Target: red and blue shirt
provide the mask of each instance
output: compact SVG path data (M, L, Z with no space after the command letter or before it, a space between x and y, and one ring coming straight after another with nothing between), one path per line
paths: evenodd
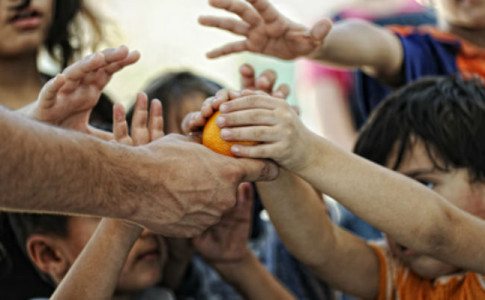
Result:
M421 27L403 26L389 26L388 28L396 34L400 40L403 48L404 57L403 58L402 75L403 85L414 81L422 77L428 76L451 75L458 74L465 76L475 75L485 79L485 48L479 47L452 34L440 31L434 27L426 26ZM359 71L356 78L356 98L359 114L359 118L365 121L370 113L383 99L388 93L392 91L392 88L383 84L377 80L368 76Z

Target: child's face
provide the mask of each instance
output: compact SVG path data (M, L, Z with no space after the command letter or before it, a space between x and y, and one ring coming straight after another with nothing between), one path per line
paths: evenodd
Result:
M20 1L12 1L2 0L0 3L0 55L9 56L19 55L23 53L36 51L43 43L47 36L52 20L53 6L54 0L32 0L29 6L20 11L12 8L20 3Z
M422 141L418 139L412 146L410 150L405 153L403 160L397 171L422 183L441 195L454 205L485 220L485 184L481 183L471 183L467 169L453 169L449 171L442 171L435 168L428 154ZM425 255L421 255L396 243L392 238L388 237L388 243L393 254L416 273L426 278L433 278L452 273L457 271L457 268ZM395 160L395 153L391 155L387 166L392 167Z
M206 95L203 93L198 91L194 91L185 95L181 98L171 104L170 108L168 124L168 128L166 130L167 133L182 133L181 124L184 117L190 112L199 111L203 102L206 98Z
M485 29L485 0L435 0L435 5L439 15L442 19L450 24L470 29Z
M153 286L161 280L163 267L167 259L166 245L164 239L146 230L144 230L140 238L136 241L127 258L119 278L116 290L118 292L136 292ZM96 218L82 217L71 217L68 222L69 230L68 238L64 242L65 246L69 255L70 265L72 265L94 232L98 224L100 219Z

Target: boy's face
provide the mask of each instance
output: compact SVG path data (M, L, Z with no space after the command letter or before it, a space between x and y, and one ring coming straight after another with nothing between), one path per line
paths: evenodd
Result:
M466 169L453 169L449 171L444 171L436 169L428 154L422 141L417 139L404 155L402 162L397 171L422 183L432 189L454 205L480 218L485 219L485 184L470 182L469 174ZM457 268L425 255L415 252L396 243L392 238L388 237L388 243L393 254L412 270L419 275L426 278L433 278L452 273L457 271ZM397 156L393 152L386 167L392 167Z
M127 258L119 278L116 290L118 292L136 292L153 286L161 280L162 273L164 264L166 263L167 257L166 245L163 239L148 231L144 230L140 238L136 241ZM82 217L70 217L68 223L69 233L68 238L64 240L64 245L68 254L68 258L71 266L94 232L98 224L100 219L96 218ZM106 253L107 256L111 254Z
M450 24L470 29L485 29L485 0L434 0L436 8L441 18Z

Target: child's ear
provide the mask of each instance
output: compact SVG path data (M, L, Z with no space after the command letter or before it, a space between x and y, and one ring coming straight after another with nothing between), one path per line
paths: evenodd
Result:
M52 237L47 235L35 234L27 238L26 247L27 253L33 263L40 271L49 275L57 285L61 281L69 269L71 264L68 257L61 246L59 238Z

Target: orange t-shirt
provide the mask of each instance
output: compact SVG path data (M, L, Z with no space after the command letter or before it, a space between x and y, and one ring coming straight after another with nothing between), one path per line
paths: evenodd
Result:
M385 245L375 244L370 245L378 257L380 265L379 286L378 300L448 300L455 299L459 300L472 299L485 299L485 276L471 272L462 273L445 276L440 277L434 280L424 279L415 274L408 268L393 257L388 249Z

